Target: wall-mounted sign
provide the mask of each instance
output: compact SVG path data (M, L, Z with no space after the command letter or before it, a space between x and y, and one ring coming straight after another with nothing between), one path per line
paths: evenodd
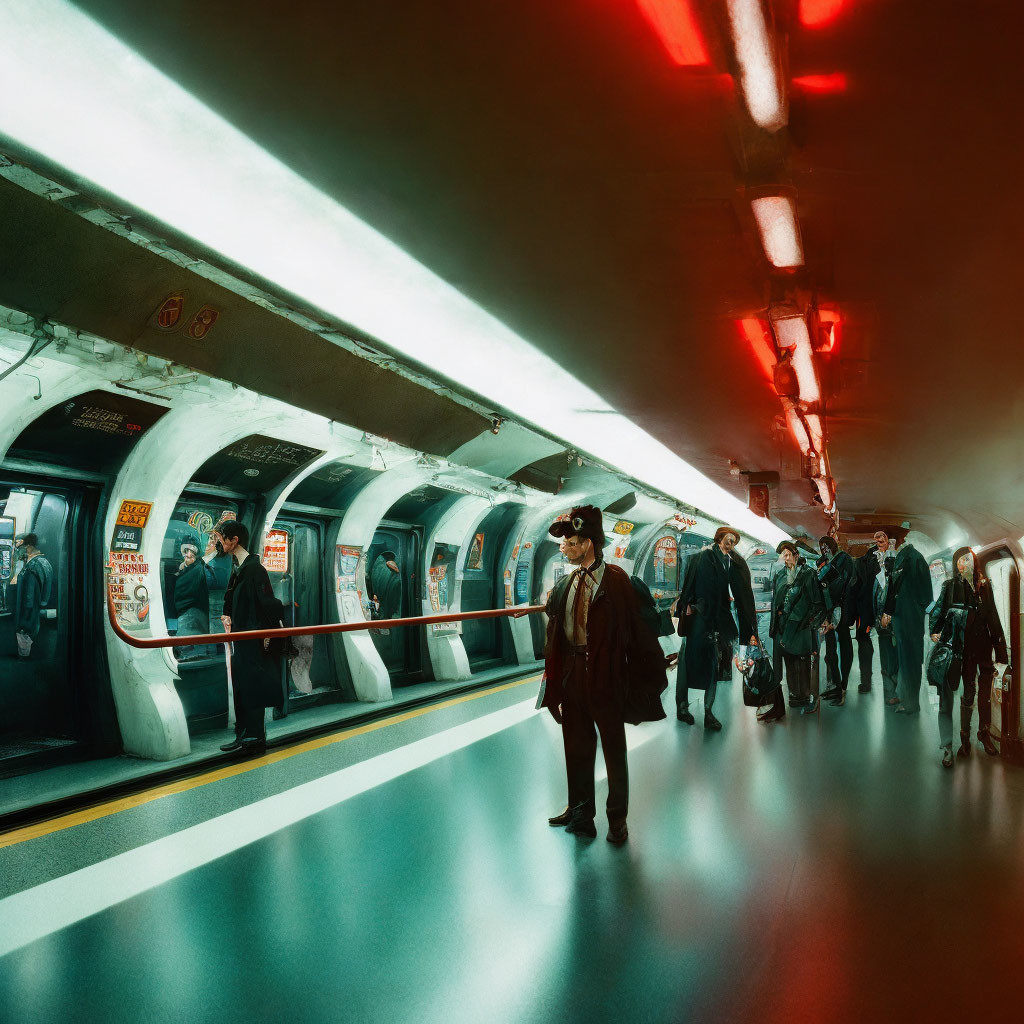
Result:
M219 318L220 311L208 305L204 305L194 316L185 332L186 336L198 341L204 339L212 329Z
M149 595L146 581L149 571L149 566L142 553L111 550L108 565L110 571L108 577L108 586L118 620L126 625L141 625L147 623L149 614Z
M336 550L336 573L337 589L338 593L356 592L357 588L356 581L357 571L362 554L362 548L353 546L337 545Z
M117 526L145 528L152 508L152 502L124 500L121 504L116 521Z
M505 569L503 575L505 604L505 608L513 607L512 573L510 569Z
M623 520L619 520L613 527L613 532L620 535L628 535L635 528L635 524L631 522Z
M681 532L697 526L697 520L681 513L676 513L670 525Z
M659 539L655 546L653 559L654 565L654 579L655 585L664 586L669 579L674 583L678 549L677 540L673 537L667 536Z
M262 563L268 572L283 573L288 573L288 550L289 536L286 530L272 529L267 534L264 549Z
M16 542L16 519L12 517L0 517L0 582L7 582L13 577L14 557Z
M137 552L141 550L143 531L141 527L133 526L115 526L112 547L112 551L126 551Z
M164 331L173 331L180 323L184 310L185 297L183 293L178 292L165 299L158 308L154 316L155 326Z

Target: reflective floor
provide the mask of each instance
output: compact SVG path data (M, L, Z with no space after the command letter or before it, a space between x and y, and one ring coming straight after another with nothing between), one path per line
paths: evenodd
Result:
M373 747L360 737L1 851L0 871L27 879L27 889L0 902L0 999L5 1019L31 1021L467 1021L842 1021L1021 1018L1019 963L1024 952L1024 773L976 749L951 772L940 767L933 705L912 719L883 712L880 691L858 696L855 675L847 707L760 727L741 705L737 685L722 685L716 711L726 727L719 735L669 721L630 729L631 838L624 847L577 839L545 823L564 804L564 772L557 726L530 710L531 683L378 730ZM53 856L58 849L78 874L63 882ZM24 867L33 859L51 864L43 879Z

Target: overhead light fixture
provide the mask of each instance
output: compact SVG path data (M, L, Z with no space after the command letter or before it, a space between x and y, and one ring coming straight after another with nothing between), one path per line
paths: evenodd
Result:
M787 535L622 414L571 373L325 193L320 191L67 0L35 0L22 4L0 4L0 92L5 98L0 136L68 171L271 284L488 401L493 407L514 411L518 420L574 444L584 441L595 459L772 545Z
M745 340L749 343L757 361L767 380L774 381L774 371L777 359L774 345L767 330L767 323L757 318L746 318L736 322L740 331Z
M804 255L794 201L790 196L776 196L755 197L751 202L752 211L758 226L765 255L776 268L786 269L804 266Z
M815 453L823 454L825 449L822 424L819 415L812 413L805 416L804 419Z
M846 4L847 0L800 0L799 7L799 20L804 27L815 28L820 27L829 23L839 15Z
M787 425L802 454L807 455L812 451L812 444L806 427L801 417L795 408L791 405L786 408Z
M698 66L709 64L709 59L693 8L692 0L636 0L637 5L659 37L674 63L681 66Z
M815 478L815 483L817 487L823 506L827 509L831 507L833 503L833 496L830 482L827 478Z
M814 365L810 336L805 316L798 313L794 315L773 316L772 322L778 346L782 349L792 349L792 363L798 379L801 401L813 405L820 401L821 395Z
M736 56L741 72L741 83L747 107L754 122L767 131L775 132L786 124L786 114L784 96L777 68L773 43L768 30L760 0L727 0L728 10L735 46Z
M821 94L832 94L845 92L847 87L847 76L839 71L834 73L798 76L792 79L791 84L794 89L799 89L806 93Z

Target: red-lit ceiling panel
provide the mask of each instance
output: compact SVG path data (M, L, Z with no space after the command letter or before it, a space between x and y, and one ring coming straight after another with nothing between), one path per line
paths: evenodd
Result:
M847 77L844 73L838 72L837 73L797 76L792 81L792 86L805 92L823 94L844 92L847 87Z
M697 66L709 64L709 58L693 8L693 0L636 0L637 5L659 37L673 61L680 66Z

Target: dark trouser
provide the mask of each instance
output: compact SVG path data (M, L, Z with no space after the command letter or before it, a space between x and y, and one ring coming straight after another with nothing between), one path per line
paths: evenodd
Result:
M562 703L562 728L568 787L568 804L570 808L580 808L580 813L592 819L596 815L595 785L596 739L599 731L608 779L607 813L610 824L625 823L628 810L628 773L625 731L621 714L609 705L595 701L590 689L585 656L579 655L572 658L566 685L566 695Z
M811 696L811 654L801 656L783 652L786 679L790 694L790 701L804 702Z
M894 631L898 660L898 676L899 682L897 695L905 708L912 712L920 710L920 696L923 674L924 648L924 625L923 618L911 617L909 621L894 620Z
M857 627L856 634L860 681L861 685L870 686L872 681L872 671L874 651L871 635L867 626Z
M879 653L882 674L884 699L888 700L895 697L897 692L899 662L896 642L891 633L879 633Z
M716 651L712 649L703 652L703 656L699 658L692 657L687 662L688 644L699 642L691 637L685 639L680 654L676 680L675 701L678 710L687 710L690 701L688 683L691 672L697 682L705 681L706 687L693 687L699 691L703 688L704 712L711 713L717 693L718 677L722 651L721 647ZM732 647L730 643L727 647L731 654Z
M844 693L847 688L853 660L853 645L848 627L841 626L825 634L825 653L824 657L829 685L840 688Z
M249 707L241 708L236 707L236 735L240 738L253 738L266 740L265 709L261 707L253 708Z
M978 653L967 652L964 659L962 676L964 687L961 703L961 733L969 735L971 728L975 695L978 699L979 731L989 731L991 724L991 686L995 671L991 648L987 651Z

